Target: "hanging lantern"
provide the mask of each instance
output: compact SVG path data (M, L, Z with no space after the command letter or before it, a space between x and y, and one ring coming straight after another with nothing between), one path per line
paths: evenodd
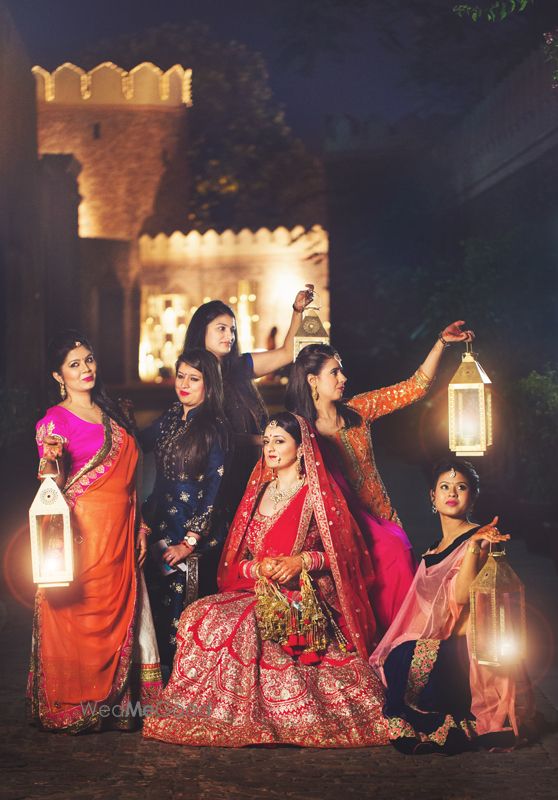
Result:
M526 649L525 599L524 586L507 561L504 550L490 553L486 563L472 583L470 589L470 627L473 658L480 664L499 667L516 663L524 658Z
M472 351L471 344L467 342L465 351L462 356L462 362L449 383L448 390L449 432L449 447L458 457L482 456L493 442L491 382Z
M294 337L294 361L302 349L309 344L329 344L330 340L327 332L317 312L320 310L320 306L315 303L318 294L314 292L314 299L311 305L307 306L303 313L303 317Z
M63 495L52 476L45 476L29 510L33 580L41 587L68 586L73 579L73 541L70 523L70 510Z

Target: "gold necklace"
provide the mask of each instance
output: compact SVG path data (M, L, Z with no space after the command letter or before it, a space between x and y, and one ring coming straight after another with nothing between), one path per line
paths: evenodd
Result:
M279 489L278 478L276 478L271 484L271 499L275 508L276 509L279 504L288 500L298 492L304 483L305 478L303 477L297 480L290 486L285 489Z

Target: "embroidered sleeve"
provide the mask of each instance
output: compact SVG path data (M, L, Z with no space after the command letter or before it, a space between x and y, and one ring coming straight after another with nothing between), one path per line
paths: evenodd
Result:
M409 405L424 397L430 387L431 381L419 368L412 377L399 383L355 396L347 404L358 411L365 420L373 420Z
M205 473L197 477L195 493L191 500L193 514L187 522L187 530L204 535L208 533L216 499L220 488L224 473L224 452L218 444L214 444L210 452Z
M318 527L314 517L313 517L308 530L304 545L303 551L306 555L306 560L310 571L321 571L329 569L330 564L328 556L324 551L320 536Z
M36 440L40 457L43 457L43 444L45 436L52 436L58 438L64 445L68 443L67 429L63 422L54 415L47 412L44 418L37 423L36 430Z
M313 550L311 551L304 551L309 571L314 572L320 572L329 568L330 564L328 556L324 551Z

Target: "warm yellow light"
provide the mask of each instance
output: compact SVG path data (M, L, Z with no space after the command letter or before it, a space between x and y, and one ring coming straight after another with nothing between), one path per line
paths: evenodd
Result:
M229 297L229 303L234 304L236 304L238 301L238 297L233 295Z
M60 572L63 569L64 565L62 554L58 550L49 552L45 557L44 562L44 573L49 576L53 576Z
M173 373L176 357L183 345L187 324L191 316L187 309L188 297L179 293L167 294L157 294L152 287L144 287L142 299L142 319L140 331L140 342L138 358L138 370L141 381L157 381L162 370L167 375Z
M518 653L519 649L517 641L511 637L507 637L499 642L500 655L503 660L511 659L515 659Z
M256 300L256 295L252 293L248 295L248 300L251 302L255 302Z
M457 444L463 448L478 441L480 434L479 414L467 413L462 406L458 415L456 426L456 430ZM462 396L458 394L458 406L460 400Z
M241 294L239 300L240 298L240 302L246 302L248 298L246 294Z
M253 322L257 322L260 320L260 316L257 314L253 314L251 318Z
M207 303L211 301L211 298L209 296L205 296L203 299L203 303Z
M172 305L166 308L163 312L162 320L165 333L171 333L175 330L176 324L176 313Z

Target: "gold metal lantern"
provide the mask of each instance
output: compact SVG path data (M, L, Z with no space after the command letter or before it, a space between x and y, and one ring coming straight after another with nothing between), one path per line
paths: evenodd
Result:
M493 441L491 382L483 368L478 362L471 348L471 344L467 342L465 351L462 355L462 362L449 383L448 390L449 436L449 447L458 457L483 456Z
M41 587L69 586L73 579L73 540L70 522L70 511L63 494L52 476L45 476L30 508L29 513L33 581Z
M310 344L329 344L330 340L329 336L318 314L320 306L316 304L317 297L317 293L314 293L314 299L311 305L308 306L303 313L303 317L295 335L294 342L294 359L295 361L300 351L306 346Z
M525 657L526 645L525 595L523 584L507 561L504 550L489 553L487 561L471 585L470 590L470 622L472 653L473 658L480 664L498 667L516 663Z

